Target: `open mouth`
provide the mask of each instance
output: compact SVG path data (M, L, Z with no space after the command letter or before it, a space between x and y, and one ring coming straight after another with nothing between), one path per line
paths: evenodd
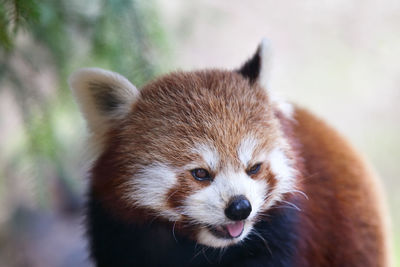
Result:
M240 236L243 232L244 228L244 222L242 221L238 221L230 224L213 227L209 227L209 230L216 236L222 238L228 238L226 239L236 238Z

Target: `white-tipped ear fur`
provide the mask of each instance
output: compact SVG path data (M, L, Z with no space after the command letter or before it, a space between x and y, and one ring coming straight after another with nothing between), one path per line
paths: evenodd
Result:
M271 99L277 106L280 111L288 118L293 118L294 110L292 104L283 99L278 92L276 92L270 89L270 75L271 71L273 54L271 42L268 38L263 38L259 46L260 52L261 61L260 66L259 81L260 85L268 91Z
M132 105L139 96L139 92L136 87L129 82L126 78L114 72L109 71L97 68L84 68L77 71L70 76L68 82L75 98L91 132L95 134L102 134L110 127L113 121L123 118L130 110Z
M256 53L237 71L246 78L252 83L257 82L263 87L267 89L268 85L270 70L271 52L271 48L270 41L266 38L264 38L258 47Z
M268 90L269 89L269 85L270 73L272 57L271 44L270 40L267 38L263 38L259 46L259 51L261 60L260 61L259 84L263 87Z
M279 94L270 89L270 84L269 84L271 64L272 58L271 44L268 38L263 38L256 52L251 59L250 59L237 71L241 74L246 78L252 83L256 82L267 91L269 95L271 100L282 113L288 118L293 118L293 114L294 110L291 104L280 97Z

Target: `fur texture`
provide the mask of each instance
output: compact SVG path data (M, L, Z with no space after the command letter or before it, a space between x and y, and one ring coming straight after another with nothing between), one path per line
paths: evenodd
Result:
M92 140L101 145L91 170L87 210L87 224L92 256L97 266L204 266L208 265L231 266L386 266L388 262L384 220L377 184L363 161L345 140L326 124L303 109L287 103L274 96L267 84L268 77L269 43L263 40L255 55L238 70L232 71L211 70L172 73L150 82L139 91L124 78L111 72L95 69L84 69L73 75L70 83L82 111L93 134ZM235 220L228 218L226 208L238 197L246 199L251 206L245 217ZM199 169L201 178L195 175Z

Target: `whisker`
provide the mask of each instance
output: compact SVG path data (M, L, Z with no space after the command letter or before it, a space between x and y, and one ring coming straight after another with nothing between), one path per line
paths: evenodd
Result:
M205 252L209 249L206 247L202 249L202 253L206 259L209 264L211 264L211 262L207 256Z
M291 206L273 206L275 207L271 207L270 210L281 209L286 209L299 210Z
M226 248L224 247L220 249L219 252L219 257L218 262L221 263L222 259L223 256L226 251Z
M166 198L166 201L168 201L173 195L179 191L178 189L174 191Z
M309 196L308 198L307 194L300 190L299 190L294 189L288 192L289 193L298 193L302 195L305 199L309 200Z
M285 203L297 210L299 211L303 211L301 209L294 204L288 201L282 200L280 201L284 203Z
M175 221L172 228L172 233L174 238L177 244L178 243L179 243L176 237L175 232L175 226L177 222L178 221Z
M267 242L263 237L258 231L254 229L253 231L256 236L262 240L260 241L262 241L266 248L269 252L272 257L272 252Z
M194 260L194 259L202 253L202 249L200 248L192 258L190 261ZM195 247L195 251L197 249L198 243L196 241Z
M261 213L257 215L257 219L260 218L268 218L268 219L272 217L270 216L272 215Z

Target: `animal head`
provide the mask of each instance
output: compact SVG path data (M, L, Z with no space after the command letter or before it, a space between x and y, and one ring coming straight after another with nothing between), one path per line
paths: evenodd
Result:
M91 185L93 193L113 215L129 222L146 222L156 220L172 225L199 243L213 247L224 247L237 243L246 238L253 229L254 224L278 201L294 189L296 176L292 160L292 155L277 116L278 112L290 118L289 106L276 101L267 88L268 43L264 41L259 47L255 55L237 71L208 70L192 72L177 72L159 78L145 85L140 91L121 75L100 69L81 69L70 77L70 85L86 121L98 154L91 172Z

